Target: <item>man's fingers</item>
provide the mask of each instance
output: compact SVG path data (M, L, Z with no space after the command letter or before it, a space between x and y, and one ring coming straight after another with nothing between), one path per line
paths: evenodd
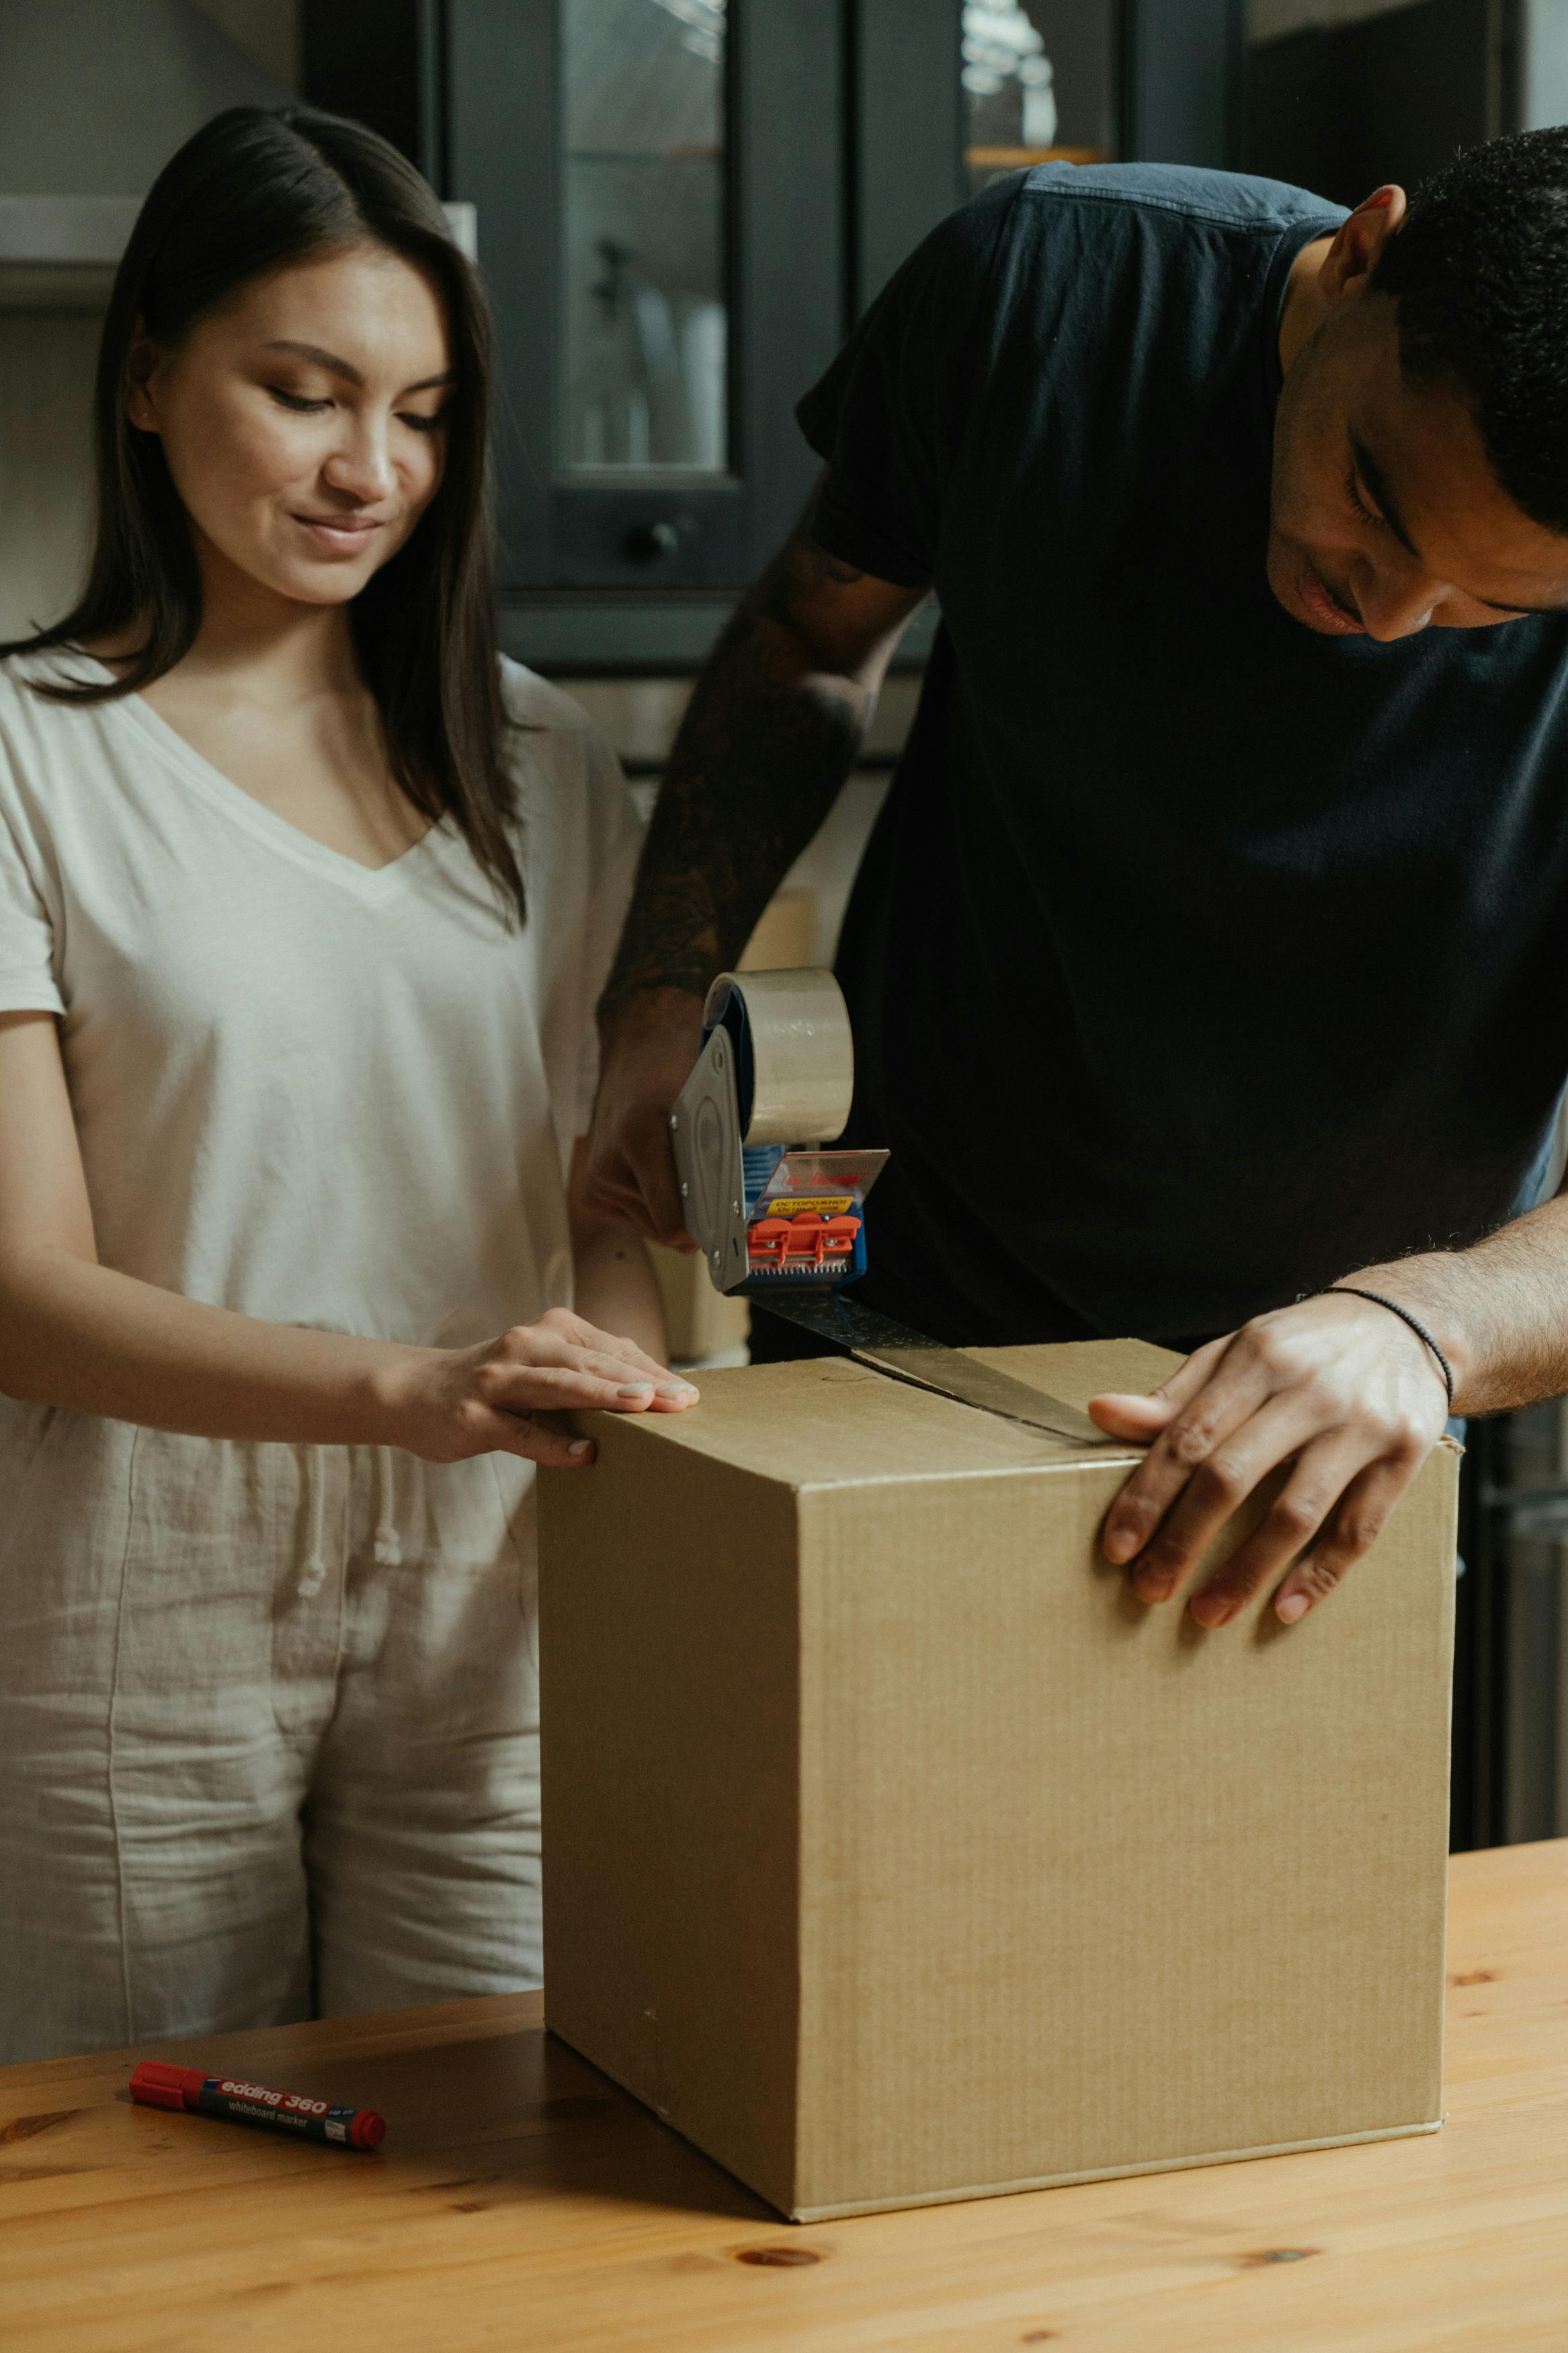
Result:
M1088 1400L1087 1409L1092 1419L1110 1434L1142 1442L1164 1429L1189 1399L1198 1393L1228 1346L1230 1335L1204 1345L1186 1359L1168 1379L1150 1393L1104 1393Z
M641 1238L687 1253L698 1247L684 1226L672 1183L668 1202L656 1196L651 1202L639 1183L630 1177L625 1182L589 1177L583 1185L583 1200L591 1210L637 1233Z
M658 987L636 991L602 1018L602 1074L588 1140L584 1198L603 1214L628 1224L647 1238L680 1245L684 1226L671 1148L669 1113L700 1052L704 992Z
M1146 1460L1117 1497L1106 1522L1101 1546L1108 1560L1121 1566L1142 1553L1196 1468L1263 1402L1272 1385L1255 1356L1235 1350L1229 1337L1197 1351L1155 1395L1175 1400L1179 1409L1154 1440Z
M667 1143L661 1161L644 1164L640 1172L642 1183L642 1213L647 1237L669 1247L689 1250L697 1247L686 1226L673 1161Z
M1168 1599L1249 1493L1273 1471L1316 1435L1310 1409L1300 1397L1288 1393L1271 1400L1223 1439L1195 1469L1130 1567L1134 1588L1140 1599L1154 1604Z
M1326 1597L1371 1546L1414 1473L1414 1469L1383 1461L1369 1467L1347 1485L1324 1529L1286 1577L1274 1599L1275 1615L1287 1624L1295 1623Z
M644 1229L645 1210L640 1190L629 1182L622 1182L609 1176L590 1175L584 1177L581 1191L583 1204L591 1213L641 1233Z
M1373 1326L1339 1301L1306 1303L1255 1319L1223 1345L1223 1353L1199 1352L1165 1388L1165 1395L1189 1392L1108 1514L1101 1546L1112 1563L1132 1563L1134 1590L1149 1602L1167 1599L1236 1508L1281 1461L1294 1466L1260 1525L1190 1600L1193 1617L1205 1626L1222 1625L1310 1548L1312 1565L1279 1599L1287 1623L1334 1580L1372 1539L1379 1521L1361 1498L1341 1526L1340 1504L1371 1465L1387 1467L1402 1488L1427 1450L1440 1398L1429 1377L1416 1385L1405 1335L1393 1345L1385 1319ZM1107 1404L1127 1410L1134 1400L1102 1399L1096 1419L1105 1427Z
M1151 1442L1169 1423L1178 1409L1157 1393L1104 1393L1088 1400L1087 1411L1097 1425L1110 1435L1140 1443Z
M626 1216L646 1238L678 1247L689 1243L673 1153L668 1111L644 1112L624 1131L619 1148L607 1156L600 1181L601 1190L614 1189L620 1206L616 1213Z
M1311 1545L1366 1465L1367 1441L1344 1431L1325 1436L1303 1449L1279 1493L1258 1526L1204 1585L1192 1594L1187 1604L1195 1621L1207 1628L1219 1628L1237 1617L1257 1592Z
M616 1145L603 1152L589 1150L581 1182L582 1198L588 1208L616 1222L626 1224L651 1240L688 1241L681 1209L666 1113L645 1120L631 1149Z

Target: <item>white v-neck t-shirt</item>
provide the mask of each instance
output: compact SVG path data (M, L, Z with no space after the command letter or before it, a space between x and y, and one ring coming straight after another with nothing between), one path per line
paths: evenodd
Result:
M50 703L27 690L27 676L107 676L88 657L49 655L0 662L0 1009L57 1013L101 1263L172 1291L267 1320L414 1344L470 1345L573 1298L564 1179L574 1138L586 1129L595 1076L594 1015L629 895L641 834L613 754L569 698L511 661L503 664L528 916L517 923L448 820L377 871L310 839L225 777L135 695L90 705Z

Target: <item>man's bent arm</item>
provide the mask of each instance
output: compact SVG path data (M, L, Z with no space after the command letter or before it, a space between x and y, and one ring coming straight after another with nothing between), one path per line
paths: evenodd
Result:
M789 542L742 601L699 681L667 768L617 957L599 1010L604 1067L590 1142L586 1198L658 1240L683 1239L668 1138L668 1110L695 1059L702 999L712 978L737 959L776 886L822 823L850 771L889 659L925 589L882 581L831 556L812 537L816 494Z

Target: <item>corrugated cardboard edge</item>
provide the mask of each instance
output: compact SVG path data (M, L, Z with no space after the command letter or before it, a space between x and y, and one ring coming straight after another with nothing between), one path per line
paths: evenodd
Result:
M1199 2154L1179 2158L1163 2158L1131 2165L1024 2179L1000 2183L961 2186L940 2191L882 2200L789 2210L788 2220L805 2223L1108 2180L1123 2179L1433 2134L1442 2129L1446 2118L1441 2115L1433 2120L1337 2136Z

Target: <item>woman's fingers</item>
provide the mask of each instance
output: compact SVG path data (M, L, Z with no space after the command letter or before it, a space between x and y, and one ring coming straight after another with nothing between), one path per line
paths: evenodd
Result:
M530 1361L579 1364L602 1372L604 1376L630 1385L642 1381L651 1384L654 1404L665 1410L673 1403L688 1404L696 1398L695 1385L670 1371L629 1339L601 1331L570 1311L554 1310L537 1325L506 1335Z
M591 1440L575 1437L568 1430L558 1429L542 1419L499 1410L490 1415L485 1451L503 1451L530 1461L545 1469L584 1469L593 1464L596 1451Z
M595 1409L628 1413L645 1412L659 1401L668 1410L695 1400L695 1393L658 1400L651 1378L637 1376L622 1366L607 1371L587 1363L518 1364L499 1360L480 1367L474 1377L474 1392L483 1405L516 1413Z
M557 1335L571 1344L609 1354L654 1372L663 1372L666 1368L626 1336L605 1331L569 1309L550 1310L534 1331Z
M698 1390L689 1380L652 1365L640 1356L633 1362L584 1348L570 1359L568 1368L586 1373L613 1384L620 1409L680 1410L697 1401Z
M558 1352L532 1369L556 1368L576 1372L607 1382L623 1397L637 1392L647 1403L659 1397L673 1397L686 1393L695 1396L690 1384L658 1366L649 1368L644 1360L630 1360L595 1348L576 1347L563 1344Z

